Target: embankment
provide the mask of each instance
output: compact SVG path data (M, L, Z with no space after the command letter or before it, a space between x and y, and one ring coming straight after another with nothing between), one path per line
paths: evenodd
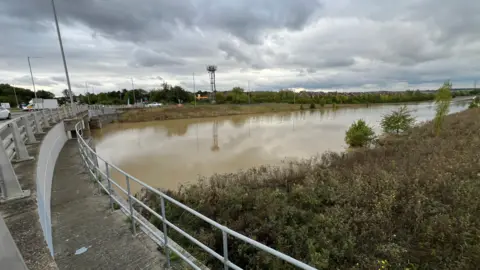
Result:
M153 108L131 109L124 112L120 117L119 122L138 122L162 120L166 120L192 118L211 117L235 115L252 114L266 113L273 112L292 111L301 110L301 106L305 109L309 109L309 104L295 104L273 103L271 104L237 105L199 105L195 107L189 105L184 107L168 106L157 108ZM335 107L358 106L368 106L365 104L345 104L341 105L335 105ZM334 105L330 104L324 106L324 108L333 108ZM321 108L317 103L316 107Z
M228 227L320 269L474 269L480 265L480 199L480 135L480 109L473 109L447 116L440 136L433 135L433 125L429 122L413 129L401 137L391 137L374 149L366 149L349 153L329 153L282 167L263 166L238 173L217 175L193 185L167 193L185 204ZM222 250L222 234L207 224L177 208L167 206L168 218L217 252ZM292 269L292 267L238 241L229 241L229 257L237 264L247 269ZM219 268L215 260L200 251L186 239L172 233L171 237L214 269ZM143 194L143 200L156 210L159 201L153 194ZM162 224L156 218L145 214L155 224Z

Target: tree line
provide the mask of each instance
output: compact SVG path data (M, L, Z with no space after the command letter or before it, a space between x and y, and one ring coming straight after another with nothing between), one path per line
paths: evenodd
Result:
M260 91L246 92L243 88L235 87L228 91L217 92L215 97L216 103L221 104L277 103L316 104L322 106L326 104L353 104L386 103L418 102L425 101L434 100L435 96L435 92L424 92L417 90L409 90L401 92L394 92L384 91L364 93L316 92L295 92L290 90L270 91ZM139 89L129 90L125 89L114 91L95 93L88 92L79 94L73 93L74 101L86 104L94 104L117 105L139 102L159 102L167 104L189 103L193 103L195 98L194 93L188 91L178 85L170 85L165 83L159 88L148 91L144 89ZM6 102L10 103L12 107L18 106L15 97L15 91L16 91L19 104L28 103L34 96L34 92L28 89L16 87L14 92L14 87L8 84L0 84L0 102ZM479 94L480 90L472 90L452 91L452 97ZM56 97L52 92L41 90L37 90L37 97L46 99ZM60 105L69 102L68 90L62 90L63 96L58 98ZM210 96L210 92L204 91L197 91L195 95L206 96ZM209 103L211 100L197 100L197 103Z
M0 103L9 103L11 107L17 107L22 104L26 104L35 97L35 93L32 90L13 86L9 84L0 84ZM55 98L55 95L51 92L43 90L36 90L37 98L50 99ZM18 98L18 103L16 102ZM15 96L16 93L16 98Z

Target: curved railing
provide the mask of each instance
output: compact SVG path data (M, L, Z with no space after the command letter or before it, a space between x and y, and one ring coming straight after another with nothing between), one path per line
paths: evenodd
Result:
M158 190L137 179L116 166L108 162L97 154L84 139L80 121L76 126L77 138L81 156L87 169L91 175L103 190L109 196L112 209L115 201L130 219L133 233L136 229L136 224L140 224L144 228L157 240L163 244L168 265L170 267L170 249L194 269L203 269L197 265L197 261L180 251L177 245L172 244L168 237L168 229L172 229L185 237L202 249L223 263L225 269L234 269L239 270L243 269L229 260L228 251L228 236L241 240L259 249L296 266L302 269L314 270L315 268L293 258L232 230L227 227L220 224L170 197ZM181 208L200 219L221 230L223 239L223 254L219 254L174 224L167 220L165 212L165 200L176 206ZM151 192L155 193L160 197L161 209L161 213L156 212L135 197L131 190L132 181ZM138 204L148 211L163 223L163 233L159 233L155 231L147 223L149 222L142 218L133 208L134 203ZM126 180L126 190L111 177L111 169L118 171ZM121 197L116 196L113 186L124 194L127 199L127 203L122 203ZM105 165L102 169L99 167Z

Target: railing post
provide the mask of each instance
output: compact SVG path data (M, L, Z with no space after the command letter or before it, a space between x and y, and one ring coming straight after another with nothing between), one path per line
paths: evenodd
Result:
M229 269L228 264L228 237L227 233L223 230L222 229L223 244L224 262L224 269L227 270Z
M49 113L49 117L52 124L55 124L56 122L54 115L54 113L52 109L48 109Z
M9 126L9 127L13 137L15 148L15 154L16 158L15 161L21 161L33 159L34 158L30 157L27 150L24 142L21 137L19 129L15 121L13 121L7 125Z
M41 113L43 117L44 126L45 128L49 128L50 126L49 119L47 113L47 111L46 110L42 110Z
M165 254L167 257L167 266L170 267L170 257L168 245L168 237L167 230L166 217L165 204L163 196L161 196L161 209L163 222L163 226L164 244L164 250Z
M65 116L64 118L68 118L68 111L67 106L64 106L63 109Z
M110 207L113 212L114 208L114 204L112 196L113 196L112 192L112 188L110 180L110 175L109 166L107 162L105 161L106 172L107 182L108 191L109 193Z
M0 142L0 200L8 200L25 197L30 195L30 190L22 190L21 186L14 171L13 167L10 161L7 153L4 147L3 142Z
M34 133L27 116L22 116L20 121L23 123L25 130L25 131L27 138L27 142L30 144L37 143L37 141L34 135Z
M40 118L36 112L33 113L34 116L34 120L36 128L37 133L43 133L43 131L42 127L40 123Z
M132 226L132 230L134 235L136 235L135 221L133 209L133 205L131 197L130 183L128 175L126 177L127 188L128 198L129 205L130 215Z

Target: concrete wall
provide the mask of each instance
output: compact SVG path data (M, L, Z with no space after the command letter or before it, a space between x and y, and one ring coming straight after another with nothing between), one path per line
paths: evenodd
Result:
M44 235L46 241L52 257L54 253L53 246L51 226L50 201L51 203L51 191L54 169L58 156L66 141L67 141L67 137L63 121L58 123L52 128L48 132L41 143L39 154L37 158L36 179L37 192L38 212L40 218L40 222Z

